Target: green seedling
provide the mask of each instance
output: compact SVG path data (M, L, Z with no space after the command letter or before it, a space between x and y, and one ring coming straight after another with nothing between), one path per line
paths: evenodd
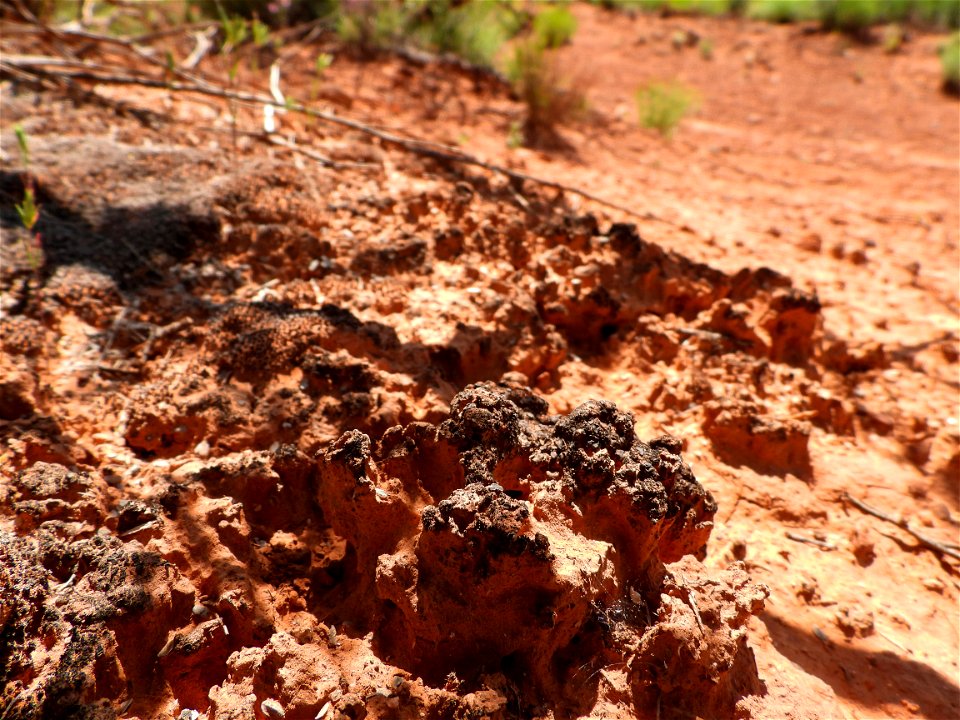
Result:
M39 220L40 208L36 201L33 178L27 173L25 183L23 200L20 204L15 203L15 208L24 227L31 233ZM19 154L25 169L29 169L30 155L27 135L21 125L17 123L14 127L14 132L17 139ZM37 270L40 266L40 260L39 251L31 246L25 238L24 245L28 261L32 269ZM38 233L33 237L36 247L40 247L40 237Z
M328 53L321 53L316 57L315 70L318 78L322 77L325 72L332 65L334 57Z
M17 139L21 160L25 167L29 167L29 151L27 137L26 133L20 124L14 125L14 131Z
M34 190L29 184L24 191L24 198L21 204L15 204L16 209L22 223L27 230L32 232L39 218L39 208L35 201Z
M237 47L247 39L248 28L246 20L239 16L227 15L218 4L218 10L224 37L221 46L221 54L225 57L229 57ZM231 99L228 104L231 119L232 139L233 147L236 148L237 142L237 110L235 101ZM238 59L228 65L228 76L231 86L235 86L240 64Z
M221 10L221 25L224 35L224 39L220 49L224 54L228 55L246 40L248 31L247 23L244 18L237 16L229 16Z
M266 46L270 40L270 28L255 17L251 22L250 28L254 45L259 48Z
M520 147L523 143L523 133L522 124L516 121L510 122L506 143L507 147L512 150Z
M333 55L326 53L320 53L317 57L315 63L315 77L311 83L310 98L315 101L319 93L320 82L323 78L326 72L332 64L334 59Z

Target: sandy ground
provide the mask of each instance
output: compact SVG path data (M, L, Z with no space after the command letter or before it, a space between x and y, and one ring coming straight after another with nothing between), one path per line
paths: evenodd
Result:
M589 119L564 125L552 149L508 148L507 136L524 111L499 82L439 63L354 58L328 37L287 44L280 52L286 94L391 132L443 142L521 172L581 188L634 211L631 215L567 193L427 159L329 124L282 114L281 131L336 162L332 168L256 137L261 108L237 104L238 135L226 102L185 93L103 84L93 96L3 83L0 418L0 655L4 680L0 717L175 717L193 708L205 717L668 718L952 718L960 714L957 559L960 494L958 291L960 284L960 119L957 100L939 92L938 36L915 31L897 54L803 28L724 19L635 17L578 7L580 31L558 60L588 94ZM669 141L637 126L632 92L645 81L676 78L697 89L703 102ZM29 177L39 190L43 265L35 270L13 210ZM4 54L44 54L48 45L7 23ZM31 137L31 162L25 174L10 129L19 121ZM712 58L674 42L679 31L712 41ZM88 56L105 65L129 62L120 48L99 47ZM243 66L238 86L264 91L266 73ZM311 70L320 50L336 54L322 81ZM198 70L223 77L215 56ZM869 516L859 501L904 524Z

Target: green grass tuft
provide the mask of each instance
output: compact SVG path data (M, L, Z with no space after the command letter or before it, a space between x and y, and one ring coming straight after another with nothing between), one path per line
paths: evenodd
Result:
M539 12L533 20L533 29L535 37L547 48L557 48L569 42L577 30L577 20L567 8L562 6L554 6Z
M337 31L342 41L368 53L378 50L408 45L439 53L454 54L477 66L492 67L504 43L518 33L528 21L529 15L511 2L488 0L471 0L460 3L449 0L370 0L342 5L337 16Z
M873 25L885 21L895 6L875 0L819 0L819 14L821 23L826 30L837 30L848 33L855 34L863 33Z
M526 115L523 128L524 141L531 145L548 143L556 139L556 126L583 114L586 108L586 102L582 93L562 78L553 59L548 54L538 38L530 37L514 46L512 55L507 64L506 73L516 94L526 107Z
M870 27L878 24L896 22L912 22L942 28L948 27L955 28L960 24L960 3L955 0L747 0L746 15L751 18L777 22L794 22L818 19L824 28L856 34L864 34Z
M784 23L815 19L817 15L817 4L812 0L750 0L746 7L746 15L750 18L779 23Z
M700 103L699 94L693 89L676 82L653 82L642 87L635 93L640 122L643 127L654 129L667 138L671 137L682 119L690 112L696 109Z
M455 6L448 0L436 0L429 6L430 12L414 32L414 38L419 44L441 53L452 53L477 66L492 67L499 52L504 43L519 32L526 20L526 15L516 10L509 4L497 2L475 1Z
M355 8L349 10L343 9L337 18L337 34L343 42L357 47L363 52L371 52L398 44L407 32L411 11L404 5L391 2L370 2L358 4Z

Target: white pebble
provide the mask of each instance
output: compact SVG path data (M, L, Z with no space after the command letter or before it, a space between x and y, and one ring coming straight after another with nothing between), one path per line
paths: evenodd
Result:
M261 709L264 715L265 715L269 718L285 718L285 711L277 701L272 699L266 699L261 704Z

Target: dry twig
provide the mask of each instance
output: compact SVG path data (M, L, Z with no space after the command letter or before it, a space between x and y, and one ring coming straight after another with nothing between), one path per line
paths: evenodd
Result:
M956 545L935 540L913 529L904 518L895 518L853 497L845 492L842 498L849 502L863 512L899 527L915 538L921 545L935 552L955 559L960 560L960 551Z
M833 550L837 548L834 545L814 538L811 538L788 531L784 535L789 539L798 542L812 545L825 550Z

